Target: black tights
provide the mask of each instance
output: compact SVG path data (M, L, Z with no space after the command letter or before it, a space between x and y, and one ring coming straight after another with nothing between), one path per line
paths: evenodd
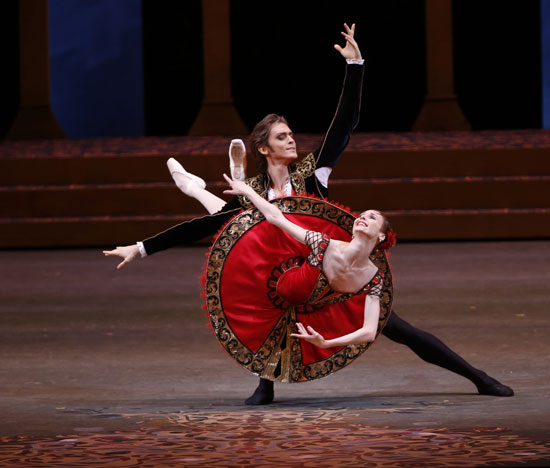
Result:
M476 385L482 383L487 377L486 373L473 367L436 337L429 333L420 329L416 328L401 318L393 310L382 332L382 334L391 340L407 346L422 359L427 362L444 368L456 373L468 379Z
M396 313L392 312L382 332L387 337L391 340L407 346L422 359L427 362L449 370L470 380L477 388L480 394L499 396L513 396L515 392L509 387L502 384L482 371L473 367L436 337L428 332L418 329L399 317ZM261 405L271 403L274 397L274 386L272 381L261 378L258 386L253 394L244 403L251 405Z

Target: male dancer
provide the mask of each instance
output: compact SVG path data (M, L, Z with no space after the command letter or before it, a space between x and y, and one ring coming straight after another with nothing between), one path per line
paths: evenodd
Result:
M307 156L299 164L292 164L297 157L296 146L291 130L283 117L271 114L257 124L250 136L251 150L257 161L259 175L246 181L263 197L269 199L303 193L311 193L321 197L328 197L328 177L348 143L353 129L358 122L364 66L359 47L354 39L355 25L350 28L344 24L345 30L342 34L346 41L345 47L335 46L347 62L345 79L337 110L320 148ZM499 396L513 396L513 390L480 370L473 367L434 336L411 325L402 319L393 311L382 333L390 339L408 346L425 361L450 370L472 381L480 394ZM235 197L213 214L182 223L132 246L119 247L103 253L108 256L119 256L124 258L117 268L121 268L138 257L143 257L176 245L188 244L214 234L233 216L243 208L251 207L245 197ZM272 381L261 379L254 393L244 402L249 405L259 405L271 403L274 397L274 386Z

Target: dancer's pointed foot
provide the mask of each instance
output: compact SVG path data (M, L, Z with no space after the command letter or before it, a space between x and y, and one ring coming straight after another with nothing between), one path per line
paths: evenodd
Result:
M171 175L179 189L185 194L189 196L193 196L193 192L198 186L203 190L206 186L205 180L186 171L180 163L173 158L167 160L167 165Z
M491 377L487 376L482 382L476 384L479 394L484 395L488 395L504 397L514 396L514 392L512 388L505 385L501 383L495 379Z
M231 177L235 180L239 180L244 181L246 177L246 149L244 143L241 139L235 139L231 141L229 149L230 169Z
M272 381L265 379L261 378L258 386L250 397L245 400L245 405L263 405L272 403L274 398L274 384Z

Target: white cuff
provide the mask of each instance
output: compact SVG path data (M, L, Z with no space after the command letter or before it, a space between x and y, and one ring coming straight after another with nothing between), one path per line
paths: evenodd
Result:
M315 174L317 178L323 187L328 188L328 180L330 175L332 171L332 168L328 167L322 167L320 168L315 170Z
M356 64L363 65L364 63L364 59L346 59L347 64Z
M137 244L141 258L143 258L147 257L147 253L144 246L143 242L139 241L138 240Z

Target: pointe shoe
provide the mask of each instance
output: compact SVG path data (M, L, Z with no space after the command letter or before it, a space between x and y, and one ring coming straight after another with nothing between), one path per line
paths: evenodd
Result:
M167 161L167 165L171 175L179 189L184 193L188 195L192 196L192 190L198 186L203 189L206 187L206 182L201 178L190 173L186 171L180 163L173 158L171 158Z
M244 143L241 139L235 139L231 141L229 149L230 169L231 177L235 180L239 180L244 181L246 177L246 149Z

